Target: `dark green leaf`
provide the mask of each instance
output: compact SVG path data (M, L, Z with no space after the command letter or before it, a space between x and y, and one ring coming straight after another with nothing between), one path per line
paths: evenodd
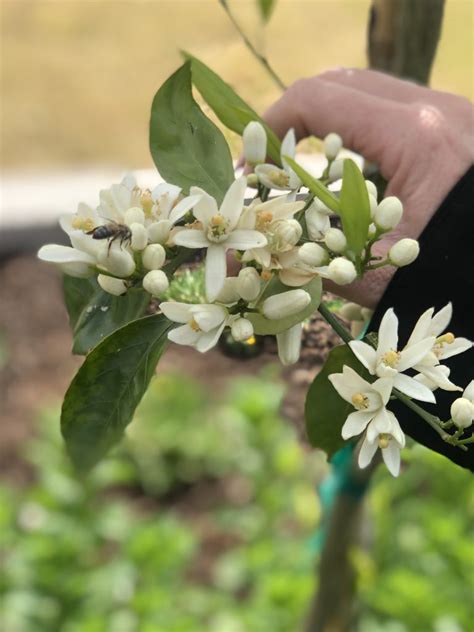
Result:
M241 135L247 124L252 121L258 121L264 126L267 136L267 154L276 164L281 165L280 149L281 142L273 131L247 103L236 94L232 87L221 79L218 75L202 62L186 52L183 52L184 57L190 60L192 65L192 81L203 97L219 119L225 126Z
M341 429L349 413L354 412L354 407L341 398L327 377L333 373L341 373L344 365L351 367L362 377L370 382L372 379L366 370L355 357L347 345L341 345L331 351L322 369L318 374L309 388L305 404L305 417L307 434L311 444L315 447L324 450L329 458L347 443L341 436Z
M83 279L65 276L63 285L65 301L73 334L73 353L83 355L87 353L105 337L132 321L144 315L150 301L150 295L142 289L137 288L130 290L126 295L118 297L113 296L103 291L98 284L95 278Z
M256 0L261 13L264 22L268 22L274 9L276 4L276 0Z
M153 315L133 322L112 334L95 347L87 357L72 382L66 394L62 409L61 420L61 428L70 457L79 471L86 471L92 467L103 457L110 447L120 440L126 427L132 419L135 409L143 396L154 373L157 363L167 344L167 334L173 325L163 315Z
M345 158L344 162L342 186L339 199L340 211L340 216L342 221L343 229L347 239L349 249L353 252L356 257L359 257L366 243L370 221L370 206L368 193L364 178L362 173L353 160Z
M324 185L313 177L292 158L284 156L285 160L298 176L304 185L320 200L330 209L336 213L340 213L340 207L338 198Z
M258 313L251 313L246 316L253 324L255 334L260 335L275 335L287 330L303 320L310 317L320 304L322 291L322 283L320 277L316 277L300 288L308 292L311 297L311 301L307 307L296 315L290 316L276 320L271 320ZM291 290L296 289L285 285L275 277L268 285L261 297L260 304L269 296Z
M186 62L163 84L154 97L151 113L150 130L150 148L153 159L162 177L171 183L181 186L186 192L194 185L202 188L220 203L234 178L233 164L228 146L222 133L203 113L193 98L192 94L190 62Z

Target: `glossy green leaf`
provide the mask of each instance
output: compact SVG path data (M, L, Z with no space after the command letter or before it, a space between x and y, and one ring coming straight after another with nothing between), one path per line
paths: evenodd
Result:
M343 229L347 239L349 249L353 252L356 257L359 257L366 243L370 221L370 206L368 193L364 178L362 173L356 164L352 159L345 159L343 167L343 178L339 201L340 209L339 213L342 221Z
M98 284L95 278L83 279L71 277L66 275L63 284L65 302L73 335L73 353L80 355L85 355L105 337L132 321L144 315L150 301L150 295L139 287L128 291L126 295L117 297L104 292Z
M87 471L97 463L115 443L120 440L126 427L131 421L136 408L146 390L155 370L157 363L167 344L167 333L174 326L163 315L153 315L130 323L108 337L92 350L74 378L66 394L61 413L61 428L68 452L78 470Z
M276 320L271 320L258 313L251 313L246 316L253 324L255 334L260 335L275 335L287 330L303 320L309 318L316 310L320 304L322 292L322 282L320 277L316 277L300 288L308 292L311 297L311 301L307 307L296 315L290 316ZM265 290L259 302L261 304L267 297L287 291L296 289L285 285L275 277L269 284Z
M191 186L199 186L221 203L225 193L234 179L233 163L229 148L221 131L205 116L192 96L191 73L190 62L186 62L163 84L154 97L151 113L150 130L150 150L157 169L165 180L180 186L187 192Z
M259 8L262 18L264 22L268 22L271 16L276 4L276 0L257 0L257 4Z
M336 213L340 213L340 206L338 198L324 185L313 177L292 158L284 156L285 160L298 176L303 184L305 186L322 202L330 209Z
M332 349L323 367L314 380L308 391L305 404L305 417L307 434L310 442L314 447L324 450L329 458L347 443L341 436L342 427L347 417L355 409L350 404L341 398L327 377L333 373L341 373L344 365L351 367L369 383L372 379L366 370L356 358L347 345L342 345Z
M275 164L281 165L280 149L281 143L277 136L253 109L242 99L236 93L231 86L222 80L218 75L202 62L188 53L183 51L183 56L191 61L193 83L219 119L225 126L241 135L249 122L258 121L264 126L267 136L267 153Z

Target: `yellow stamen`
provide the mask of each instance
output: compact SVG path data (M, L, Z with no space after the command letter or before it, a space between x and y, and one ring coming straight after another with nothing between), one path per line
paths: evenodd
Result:
M265 281L269 281L272 277L272 272L269 270L262 270L261 275L262 280Z
M400 357L400 352L393 350L389 350L383 355L382 360L385 365L394 368L396 367L399 361Z
M151 192L148 188L141 193L140 200L141 205L144 212L146 216L150 216L152 212L152 208L154 203L151 196Z
M455 337L453 333L449 332L448 332L443 335L437 338L436 340L436 344L440 345L447 344L451 344L455 341Z
M271 178L272 183L276 185L276 186L287 187L289 183L289 178L287 174L283 171L279 171L272 174L270 180Z
M352 396L351 400L354 407L359 410L368 408L369 402L368 398L362 393L357 393Z
M199 325L193 317L192 319L189 323L189 325L193 331L198 332L202 331Z
M72 223L72 227L77 230L82 230L86 232L93 230L95 226L95 222L91 218L75 217Z
M391 435L383 433L378 435L378 444L381 449L383 449L387 448L389 444L391 439Z
M251 336L244 342L248 345L252 345L256 344L256 340L255 336Z
M273 220L273 215L271 212L267 211L263 211L257 214L256 229L260 231L265 231L265 230Z

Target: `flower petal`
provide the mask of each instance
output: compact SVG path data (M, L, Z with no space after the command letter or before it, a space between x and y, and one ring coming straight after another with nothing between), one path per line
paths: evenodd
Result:
M393 379L389 378L379 378L373 383L372 383L371 387L380 394L384 407L388 403L391 393L393 389Z
M226 276L227 269L226 260L226 249L221 245L209 245L206 260L205 270L206 292L208 300L213 302L223 287Z
M367 369L373 376L375 373L377 355L375 350L369 345L361 341L356 340L350 342L349 345L352 351L357 358Z
M394 312L393 308L389 308L386 312L381 322L378 333L378 338L377 357L380 357L390 350L396 350L398 343L398 319Z
M173 208L169 214L169 219L173 224L180 220L186 213L198 203L201 198L201 195L195 195L191 196L188 196L184 198Z
M231 232L226 242L225 241L227 248L232 248L238 250L244 250L256 248L261 248L267 245L267 239L261 232L254 230L237 229Z
M163 313L169 320L180 323L186 323L191 320L192 316L192 305L184 303L178 302L169 301L160 303L160 308Z
M174 238L175 244L188 248L204 248L209 246L209 242L207 238L202 230L186 229L186 228L177 232Z
M225 321L221 326L210 331L202 335L201 336L196 345L196 349L200 352L203 353L209 350L216 345L225 326Z
M360 434L364 431L371 420L373 416L373 412L360 411L356 411L349 414L342 428L341 433L343 439L347 439Z
M197 323L202 331L206 332L206 333L219 326L227 318L227 310L220 306L211 304L212 305L198 305L192 306L191 311Z
M296 138L294 129L290 128L283 139L281 145L281 150L282 164L285 165L285 162L283 158L285 155L291 158L295 158L296 148Z
M220 208L219 211L229 222L229 226L231 230L236 226L243 210L245 193L247 186L247 180L245 176L242 176L234 181L226 193Z
M48 244L41 247L37 255L39 259L47 262L60 264L67 263L84 263L94 265L96 264L96 259L86 252L67 246L52 244Z
M435 403L436 401L432 392L429 388L413 378L409 376L398 373L394 379L394 386L403 393L415 399L431 403Z
M351 368L345 365L344 364L342 373L334 373L328 376L329 380L341 397L348 402L352 404L352 396L357 393L363 392L371 388L371 385L362 378Z
M453 343L444 345L442 350L438 357L442 360L446 359L471 349L473 343L469 340L465 338L460 337L455 339Z
M446 305L438 312L435 315L432 319L428 334L429 335L439 336L448 326L451 319L453 310L451 302Z
M392 426L390 418L386 409L383 406L377 413L374 417L372 421L369 425L367 429L367 439L372 443L381 434L386 434L390 432Z
M400 449L398 445L392 439L386 448L382 449L382 456L387 468L391 474L395 477L399 476L401 456L400 455Z
M462 391L462 388L456 385L449 380L443 369L446 368L439 365L435 367L421 366L418 369L422 375L424 375L429 381L429 382L444 390L451 391Z
M406 347L401 351L399 361L397 365L397 371L402 372L409 368L411 368L421 361L431 350L435 342L435 337L429 337L410 346Z
M436 335L429 333L430 327L432 321L432 317L434 312L434 308L429 308L420 316L411 334L406 346L410 346L424 339L430 335Z
M201 221L205 227L207 227L211 218L218 214L218 207L215 199L202 189L199 187L190 187L190 196L201 195L201 200L194 206L193 213L197 220Z
M363 469L369 465L372 460L374 455L378 448L377 442L371 443L368 440L366 436L360 448L358 458L358 462L359 468Z
M168 334L168 339L173 342L180 345L190 345L194 346L200 338L201 334L195 331L187 324L186 324L172 330Z

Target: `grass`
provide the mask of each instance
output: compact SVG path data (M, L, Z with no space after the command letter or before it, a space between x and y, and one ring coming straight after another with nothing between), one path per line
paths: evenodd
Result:
M140 167L151 166L147 139L149 110L154 92L180 62L179 49L189 50L209 64L237 89L257 110L263 111L280 93L243 46L216 0L90 1L2 0L2 167L66 167L95 164ZM265 34L267 55L286 83L336 65L363 66L365 62L365 34L369 0L280 0ZM448 0L432 86L473 97L471 28L473 8L470 0ZM236 14L254 40L263 44L263 32L253 0L233 1Z

